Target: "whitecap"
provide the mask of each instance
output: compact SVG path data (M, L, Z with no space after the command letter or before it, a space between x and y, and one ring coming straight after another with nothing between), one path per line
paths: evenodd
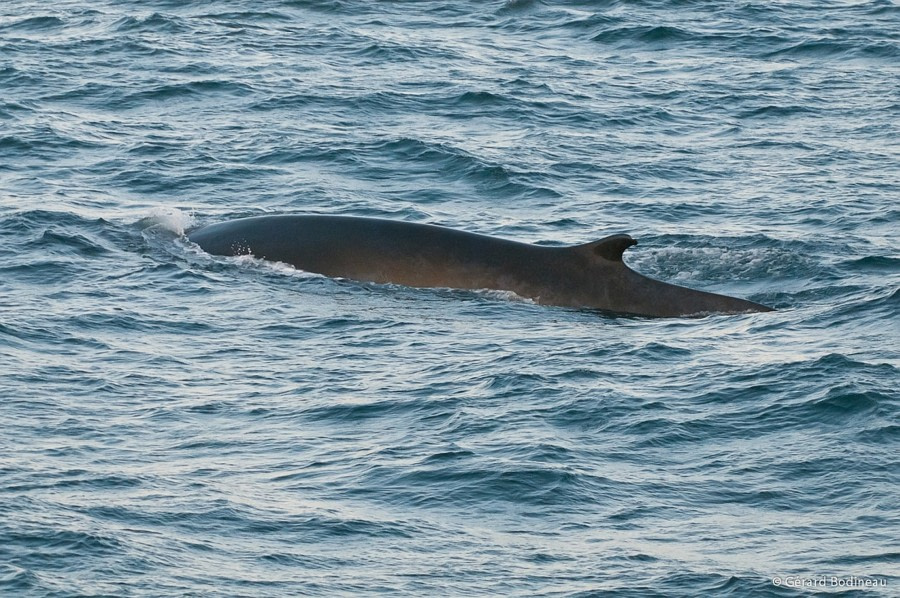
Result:
M153 228L157 228L169 231L179 236L183 236L186 230L194 225L196 221L192 212L186 212L177 208L165 207L157 207L152 209L149 215L138 221L138 226L143 229Z

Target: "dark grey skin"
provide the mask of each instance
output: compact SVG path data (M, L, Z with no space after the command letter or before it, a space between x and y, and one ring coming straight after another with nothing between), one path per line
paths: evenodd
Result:
M359 217L310 215L275 215L240 219L206 226L191 232L187 237L211 255L246 255L289 264L304 271L360 281L399 284L414 287L443 287L463 289L493 289L510 291L541 304L594 309L643 316L672 317L714 313L765 312L773 309L750 301L677 286L645 277L630 269L621 259L625 250L638 242L627 235L615 235L591 243L565 247L540 246L432 225Z

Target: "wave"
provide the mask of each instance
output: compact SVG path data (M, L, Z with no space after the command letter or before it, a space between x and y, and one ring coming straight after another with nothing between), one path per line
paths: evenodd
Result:
M813 40L804 40L764 54L764 58L814 58L818 59L829 58L842 58L849 57L895 59L900 56L900 43L894 42L873 42L866 40L853 41L829 39L815 39Z
M198 15L193 18L213 21L229 27L243 27L265 29L264 23L290 23L294 21L290 15L280 11L274 10L259 11L251 10L243 11L221 12L215 12Z
M632 26L607 29L592 36L591 41L607 44L638 44L642 46L656 47L675 42L680 42L695 39L697 35L687 30L672 26Z
M806 244L794 242L786 243L760 235L736 239L720 238L695 238L672 235L648 239L646 244L652 247L634 251L633 264L647 274L677 282L690 280L711 282L738 281L770 281L774 278L792 278L810 270L816 264L809 256L809 249Z
M41 16L39 17L29 17L6 24L0 24L0 32L29 32L44 33L48 31L63 29L66 25L66 21L61 18L54 16Z
M126 94L115 103L123 109L139 107L148 103L188 99L205 96L209 97L228 96L242 96L251 95L254 89L252 85L245 83L226 80L207 79L178 83L170 83L157 85L152 88Z
M147 32L173 34L188 33L193 29L184 19L170 14L163 14L155 12L143 17L129 16L121 17L110 25L111 30L120 33Z
M900 258L885 256L867 256L860 258L855 258L844 262L841 266L848 271L854 272L875 272L900 273Z

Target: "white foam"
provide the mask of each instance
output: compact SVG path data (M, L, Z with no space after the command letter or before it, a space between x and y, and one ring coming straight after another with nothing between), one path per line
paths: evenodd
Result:
M516 302L532 304L538 304L535 299L524 297L512 291L495 289L478 289L473 292L485 297L496 300Z
M186 229L194 225L195 221L193 213L188 213L177 208L165 207L157 207L152 210L150 215L139 221L144 228L157 227L170 231L180 236L184 235Z
M242 254L244 255L226 256L218 256L218 258L233 263L242 268L258 269L282 275L305 279L314 278L328 278L323 275L295 268L293 265L284 262L272 261L256 257L250 254Z

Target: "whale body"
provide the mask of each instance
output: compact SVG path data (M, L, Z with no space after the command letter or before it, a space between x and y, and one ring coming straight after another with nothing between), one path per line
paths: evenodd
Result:
M190 232L188 238L210 254L230 256L245 255L285 263L308 272L366 282L399 284L414 287L442 287L462 289L490 289L510 291L541 304L592 309L641 316L671 317L718 313L762 312L773 309L754 302L670 284L641 275L623 263L623 252L638 242L624 233L580 245L556 247L530 244L433 225L374 218L318 215L270 215L239 219L209 225Z

